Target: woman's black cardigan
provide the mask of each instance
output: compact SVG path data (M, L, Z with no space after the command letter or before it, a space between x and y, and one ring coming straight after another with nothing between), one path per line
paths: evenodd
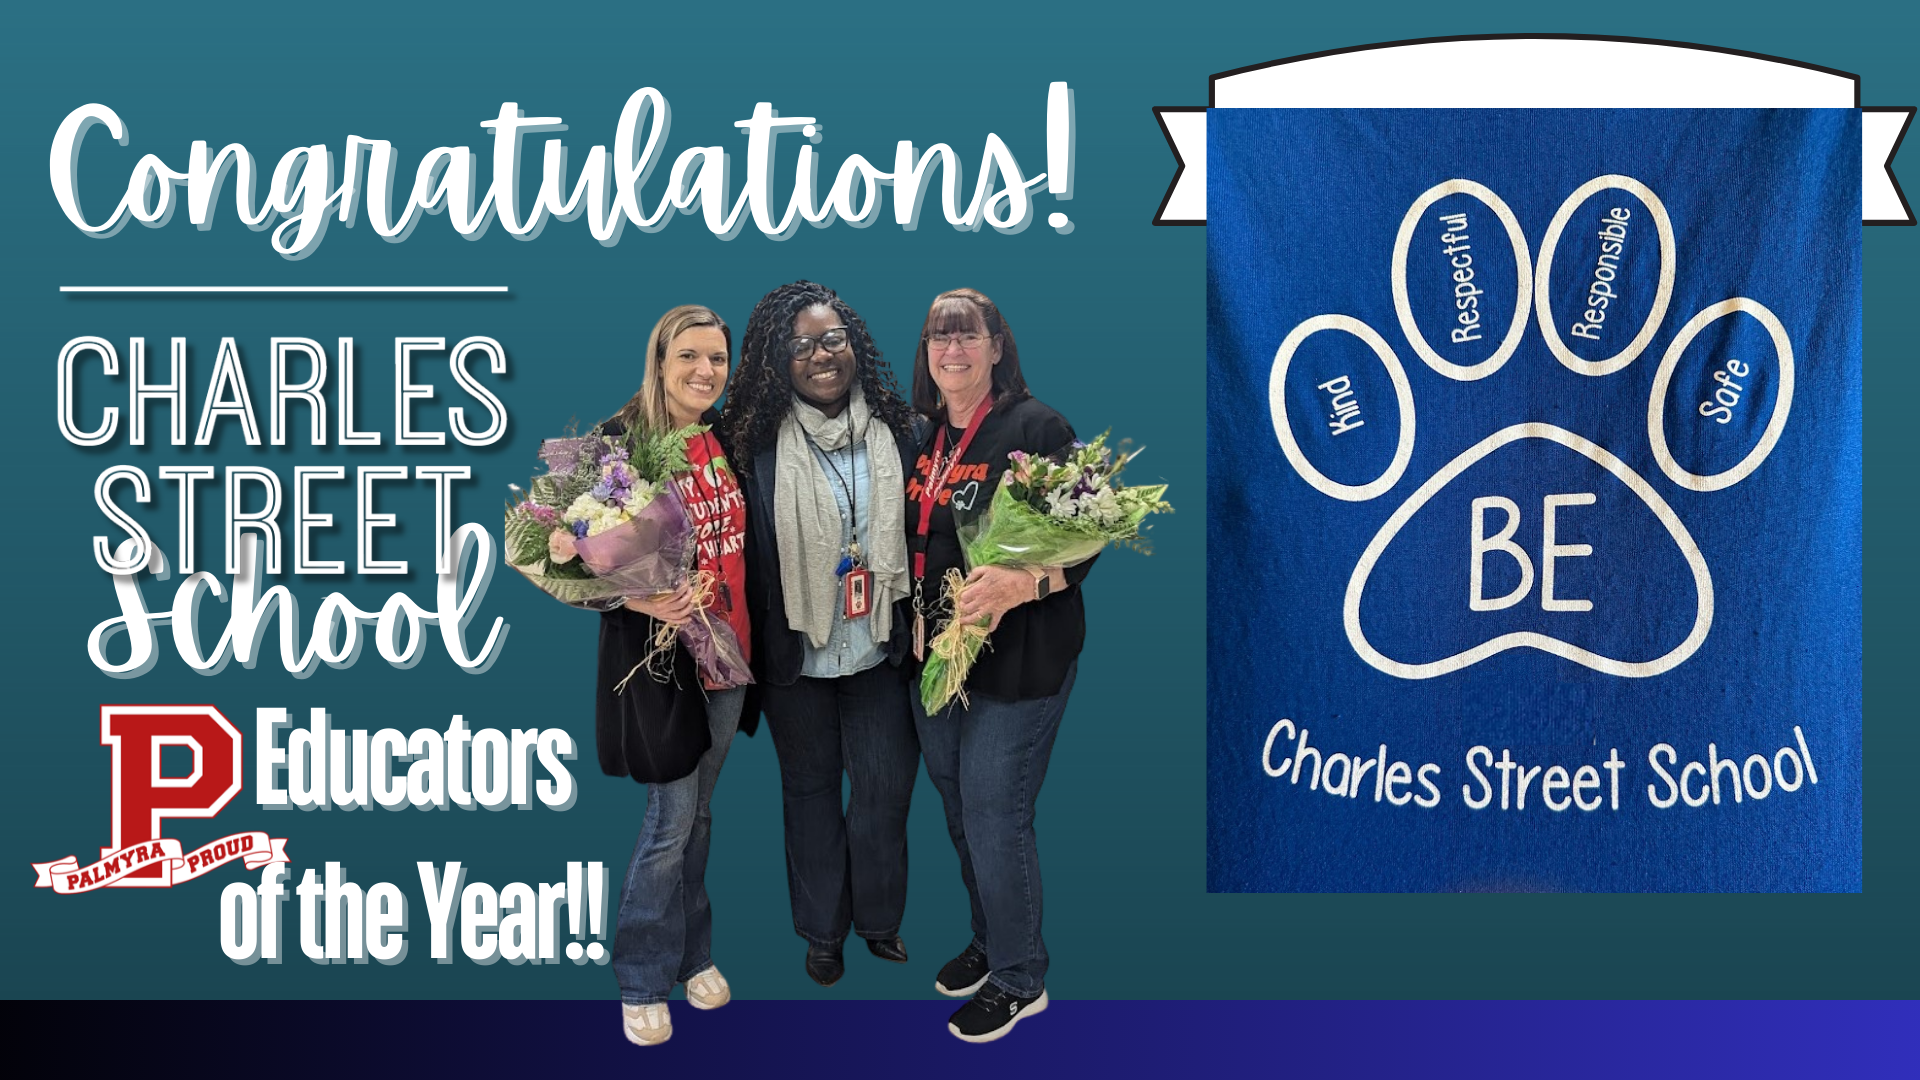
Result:
M967 692L1012 701L1049 697L1057 693L1082 650L1085 637L1085 611L1080 586L1098 557L1064 569L1066 587L1039 601L1025 603L1006 612L970 672L966 684ZM1008 452L1015 449L1046 456L1069 450L1075 437L1071 425L1057 412L1027 394L1004 396L992 406L962 462L987 465L980 498L990 498L1008 464ZM944 570L961 562L951 514L935 513L924 588L930 611L945 616L945 607L935 602L941 591ZM908 474L925 468L921 461L931 454L934 431L922 436ZM910 537L918 521L918 505L910 502L908 512ZM937 617L930 613L928 634L932 635ZM921 667L915 664L911 673L917 680Z
M774 523L773 494L777 452L771 446L755 457L751 474L742 478L748 507L747 578L748 611L753 629L752 666L759 685L790 686L799 678L804 661L805 635L788 625ZM911 649L911 603L904 597L895 604L890 639L883 644L889 662L897 666ZM927 424L916 415L907 441L895 436L904 475L913 462L905 457L920 440Z
M657 623L651 617L624 608L602 613L598 653L595 722L599 766L606 775L627 776L640 783L670 782L690 775L711 743L706 712L706 695L689 652L676 643L663 681L644 669L632 675L619 694L612 689L650 652ZM749 703L742 715L740 729L751 736L757 728L758 709L752 704L753 688L749 687ZM608 421L601 430L617 435L624 431L617 421ZM718 416L710 411L701 422L711 424ZM749 508L750 523L755 510Z

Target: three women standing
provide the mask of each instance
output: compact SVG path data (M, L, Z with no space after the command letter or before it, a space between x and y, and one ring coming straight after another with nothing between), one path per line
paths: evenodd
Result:
M742 352L742 369L722 422L749 497L749 606L762 699L780 763L788 876L795 931L806 941L805 970L820 985L833 985L844 973L843 942L851 929L881 959L903 963L909 958L899 934L907 892L907 816L920 755L900 662L908 647L908 568L904 492L906 454L915 446L912 417L859 316L828 288L804 280L770 292L751 313ZM842 774L852 790L843 810Z
M751 314L732 394L717 431L688 439L691 473L676 480L700 530L699 565L715 582L709 610L730 622L750 652L780 762L790 902L809 977L830 986L844 974L843 942L852 931L880 958L906 963L901 927L907 888L907 813L920 757L940 795L971 907L971 942L938 973L937 991L971 998L949 1021L955 1036L989 1042L1048 1005L1034 806L1073 681L1086 626L1077 584L1088 570L975 568L954 612L943 609L939 582L963 563L955 521L985 508L1013 450L1049 455L1073 443L1072 426L1028 393L1012 333L992 301L970 289L941 294L927 315L916 354L911 410L884 367L863 321L830 290L805 280L770 292ZM649 649L657 621L682 622L694 613L694 595L686 590L634 601L603 619L599 711L603 766L609 769L608 731L627 772L653 783L643 830L623 891L614 954L628 1038L645 1046L668 1038L667 991L683 980L695 1008L724 1005L730 990L710 960L711 922L704 885L712 790L744 707L744 689L690 684L692 665L678 649L673 681L630 680L625 698L609 689ZM642 389L611 424L670 431L712 420L711 407L726 387L731 340L725 324L705 308L678 307L653 330ZM924 642L947 617L988 622L994 640L969 673L965 704L928 715L912 691ZM692 731L704 719L707 743L690 775L653 777L654 760L673 748L654 737L669 726ZM852 781L843 809L842 775Z

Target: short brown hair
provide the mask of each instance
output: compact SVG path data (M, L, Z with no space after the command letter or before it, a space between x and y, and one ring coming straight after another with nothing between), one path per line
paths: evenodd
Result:
M1018 350L1014 337L996 305L985 295L974 289L960 288L944 292L936 297L929 309L915 353L911 403L914 409L937 423L946 423L945 403L929 369L928 338L934 334L981 330L999 342L1002 357L992 370L992 393L1004 402L1030 396L1021 371Z

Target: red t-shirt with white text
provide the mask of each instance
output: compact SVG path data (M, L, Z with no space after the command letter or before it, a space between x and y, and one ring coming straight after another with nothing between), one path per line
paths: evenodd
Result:
M687 440L689 471L675 477L675 486L684 503L696 537L696 569L713 572L716 582L711 611L722 616L735 633L743 659L750 659L750 633L745 592L746 509L744 495L715 436L709 430ZM708 683L707 689L721 688Z

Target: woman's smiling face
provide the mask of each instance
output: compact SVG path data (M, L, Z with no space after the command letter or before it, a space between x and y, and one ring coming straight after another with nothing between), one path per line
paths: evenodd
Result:
M693 423L718 400L725 388L729 366L728 346L725 336L717 326L695 326L675 336L667 347L663 373L663 386L671 418L677 424Z
M856 363L850 340L846 338L847 327L832 308L824 304L816 304L805 309L796 317L787 343L791 381L796 395L830 416L837 416L846 404L854 384Z
M968 305L971 320L940 320L941 329L928 334L927 349L929 372L935 384L948 400L972 402L984 397L991 385L993 369L1000 358L1000 346L997 338L988 334L983 318Z

